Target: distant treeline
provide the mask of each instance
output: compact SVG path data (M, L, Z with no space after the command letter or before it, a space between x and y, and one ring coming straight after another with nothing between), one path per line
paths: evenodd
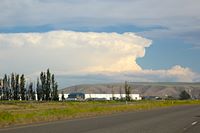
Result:
M0 99L3 100L36 100L40 101L43 100L50 101L48 100L57 101L59 100L58 93L58 85L56 81L55 82L55 78L54 74L51 74L49 69L47 69L47 72L41 72L39 78L37 78L37 83L35 87L33 84L33 82L27 83L26 84L26 80L24 74L21 75L13 73L10 76L6 74L4 75L3 79L0 79Z

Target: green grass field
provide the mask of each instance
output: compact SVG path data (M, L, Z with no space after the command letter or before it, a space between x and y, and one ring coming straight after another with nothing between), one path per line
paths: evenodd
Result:
M113 114L113 113L122 112L134 111L143 110L149 110L149 109L165 107L183 105L196 104L200 104L200 101L196 100L190 100L184 101L176 100L170 101L136 101L130 102L127 104L124 103L126 102L107 101L101 102L32 102L10 101L0 101L0 126L1 128L10 126L28 124L40 122L46 122L60 120L78 118L88 117L95 116Z

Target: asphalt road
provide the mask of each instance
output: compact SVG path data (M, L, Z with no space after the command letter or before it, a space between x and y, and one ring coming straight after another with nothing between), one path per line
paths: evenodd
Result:
M190 106L185 106L173 107L161 109L156 109L148 111L131 112L127 113L123 113L107 116L92 118L81 119L61 121L48 123L39 124L27 126L16 127L4 129L0 129L0 133L200 133L200 105L194 105Z

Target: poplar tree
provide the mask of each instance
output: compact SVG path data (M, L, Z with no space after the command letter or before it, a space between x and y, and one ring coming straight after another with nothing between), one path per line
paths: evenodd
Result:
M48 68L46 74L45 72L41 72L40 75L41 87L43 94L42 93L43 97L42 95L43 98L41 99L46 100L58 100L58 92L57 90L58 86L56 82L55 83L55 78L53 74L51 75L50 71ZM37 92L39 92L38 90Z
M58 89L57 91L58 87L58 86L56 82L55 83L55 78L53 73L52 76L51 83L52 81L51 85L52 83L52 100L57 101L59 100L58 93Z
M36 89L37 99L39 102L42 98L42 90L40 84L39 79L37 79L37 84Z
M45 98L45 92L46 90L45 85L46 77L44 72L41 72L40 76L41 84L41 88L42 92L41 90L42 94L41 92L42 100L46 99Z
M10 99L11 101L12 97L12 90L10 85L11 83L10 84L11 80L9 76L7 78L7 82L8 94L8 99Z
M20 78L20 90L21 96L21 100L25 100L25 92L26 94L25 90L26 92L25 87L25 78L23 73Z
M34 100L34 93L33 89L33 85L32 81L29 85L28 92L28 100Z
M46 100L50 100L51 98L50 99L51 87L51 74L48 68L47 70L46 83Z
M18 73L15 77L15 83L16 81L15 86L15 96L14 94L15 100L19 100L20 98L20 96L19 93L20 95L19 86L20 88L19 83L19 75Z
M2 81L4 81L0 79L0 97L2 101L3 92L2 85L3 87Z
M9 93L8 82L8 78L6 74L5 73L3 80L3 89L2 87L3 93L2 91L3 95L3 100L9 100Z
M55 85L54 98L54 100L58 101L59 100L58 91L58 85L56 81Z
M64 101L65 99L63 90L62 93L61 100Z
M126 101L130 101L131 100L130 93L130 87L127 82L126 80L125 82L125 90L126 98L125 96L126 100Z
M17 100L17 93L15 83L16 85L15 76L13 72L11 75L11 87L13 94L13 99L16 100Z

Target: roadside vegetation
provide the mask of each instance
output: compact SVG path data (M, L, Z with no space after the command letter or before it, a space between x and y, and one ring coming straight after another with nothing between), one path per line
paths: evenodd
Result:
M27 124L34 123L45 122L68 119L79 118L104 115L112 114L120 112L124 112L144 110L174 106L183 105L187 105L200 104L200 100L165 100L161 101L151 100L143 100L141 101L131 101L126 104L125 102L119 101L101 101L79 102L49 102L27 101L0 101L0 126L1 128L10 126Z
M111 101L87 101L86 99L82 99L82 101L66 101L63 91L60 101L58 95L58 85L53 74L50 73L49 69L45 72L41 72L36 85L33 84L33 82L28 82L23 74L21 75L13 73L9 76L5 74L3 80L0 79L0 128L19 125L24 125L34 123L46 122L60 120L91 117L103 115L107 115L122 112L136 111L143 110L147 110L156 108L160 108L173 106L184 105L200 104L200 101L196 100L187 100L192 98L186 91L181 92L179 96L181 100L151 100L132 101L130 96L131 92L131 88L127 81L125 82L124 89L125 97L117 100L113 97ZM123 93L121 89L120 94ZM114 96L114 91L112 95Z

